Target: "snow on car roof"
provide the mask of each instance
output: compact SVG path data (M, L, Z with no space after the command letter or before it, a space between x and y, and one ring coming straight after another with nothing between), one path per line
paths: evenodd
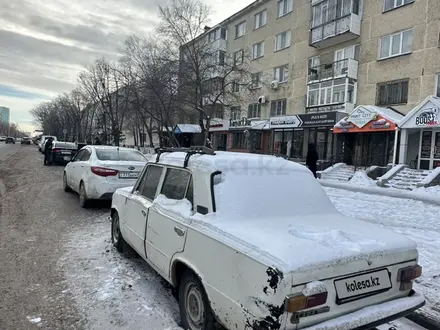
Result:
M234 171L235 172L240 171L242 172L248 170L265 172L269 170L282 171L291 171L310 172L307 168L302 165L286 160L282 158L268 155L252 154L233 152L216 151L214 155L197 154L190 156L188 164L188 168L192 168L203 169L209 172L221 171L222 172ZM159 163L182 167L187 153L183 152L173 152L171 153L164 153L160 155ZM152 161L155 162L155 156Z

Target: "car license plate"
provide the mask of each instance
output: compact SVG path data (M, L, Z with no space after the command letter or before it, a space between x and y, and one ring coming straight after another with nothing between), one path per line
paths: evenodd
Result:
M62 154L65 154L70 155L71 153L71 151L61 151Z
M334 281L335 286L337 294L339 299L343 299L357 296L388 289L392 287L388 271L386 269L378 271L369 273L356 276Z
M65 156L62 158L66 161L70 161L71 160L71 156Z
M120 172L119 174L119 178L130 179L137 179L139 175L139 172Z

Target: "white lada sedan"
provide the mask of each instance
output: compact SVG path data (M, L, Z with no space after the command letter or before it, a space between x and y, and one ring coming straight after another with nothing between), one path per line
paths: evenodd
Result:
M165 279L177 289L183 328L193 330L213 330L217 322L228 329L253 329L257 330L292 329L324 330L370 329L410 313L424 305L424 296L412 290L413 280L422 275L415 243L392 231L376 225L342 215L334 206L320 185L307 168L289 161L271 156L211 151L204 148L186 150L164 150L149 162L134 186L117 190L113 196L111 212L113 244L121 251L128 245L135 250Z
M138 177L148 160L143 154L136 150L129 148L123 148L111 146L85 146L79 151L65 167L63 177L63 186L65 191L73 190L79 194L80 206L87 207L90 201L95 199L106 200L111 200L113 193L119 188L131 186L135 183Z

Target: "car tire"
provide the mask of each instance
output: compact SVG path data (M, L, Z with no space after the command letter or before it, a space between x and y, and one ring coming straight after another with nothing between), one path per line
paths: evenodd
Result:
M191 271L187 269L182 276L179 286L179 305L182 324L184 329L193 330L208 330L215 329L216 323L209 301L204 288L198 277Z
M79 194L80 206L83 208L87 208L89 205L90 201L87 197L85 186L83 182L81 182L80 185L79 190Z
M111 237L113 246L115 246L117 250L121 253L125 252L124 251L125 244L126 244L122 236L120 229L119 216L117 212L113 212L112 216Z
M68 186L67 181L66 173L64 171L63 178L63 190L66 192L71 192L71 188Z

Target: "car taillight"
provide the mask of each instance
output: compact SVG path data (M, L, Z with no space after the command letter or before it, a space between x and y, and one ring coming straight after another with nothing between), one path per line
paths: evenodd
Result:
M91 171L95 174L99 176L107 177L108 176L115 176L117 175L119 171L117 170L100 167L92 166L91 169Z
M292 313L307 309L325 304L327 300L328 292L322 292L313 295L307 296L301 293L299 294L286 297L285 304L285 310L290 313Z
M412 289L412 280L413 280L421 276L422 272L422 267L419 265L413 265L415 266L411 266L399 269L397 276L397 281L400 282L400 291L406 291Z
M52 151L53 152L55 153L60 152L60 149L58 148L53 148Z

